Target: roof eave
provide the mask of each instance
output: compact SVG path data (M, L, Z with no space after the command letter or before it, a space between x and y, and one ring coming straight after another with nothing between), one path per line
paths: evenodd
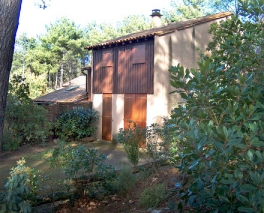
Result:
M194 19L178 22L170 24L170 25L164 26L157 28L146 30L140 32L134 33L124 36L111 40L99 43L85 47L85 49L90 50L92 50L98 48L103 48L107 46L110 47L114 45L117 45L134 41L142 39L147 39L156 35L161 35L165 34L170 33L177 30L181 30L197 25L215 20L222 18L224 18L232 15L234 13L230 12L223 12L218 14L210 15ZM171 24L172 27L170 27Z
M104 42L89 46L85 47L85 49L90 50L97 48L101 48L106 46L110 47L114 45L116 46L117 45L126 43L134 41L143 39L147 39L155 36L156 34L157 33L154 33L150 34L141 36L125 38L121 38L116 40L112 40Z

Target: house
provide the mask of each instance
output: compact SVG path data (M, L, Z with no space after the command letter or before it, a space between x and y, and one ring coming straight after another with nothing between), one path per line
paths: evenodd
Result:
M63 87L55 91L42 96L37 98L33 100L34 103L42 106L48 110L48 117L49 121L55 121L58 115L65 111L78 107L90 108L92 106L90 101L88 100L87 83L87 77L84 75L73 79L67 83L63 84Z
M128 121L132 120L142 127L148 126L154 123L161 123L164 116L169 116L171 109L181 101L179 96L169 94L172 89L170 85L170 75L168 71L170 66L180 64L187 68L196 68L199 57L199 51L205 52L206 46L213 37L208 32L210 25L214 22L219 22L226 19L231 16L231 12L225 12L185 21L169 24L165 26L161 26L160 15L160 10L152 10L153 28L151 29L131 34L111 40L85 47L88 50L92 50L93 59L91 84L91 100L93 103L93 108L98 111L101 118L98 124L98 139L111 141L118 132L120 128L127 128Z

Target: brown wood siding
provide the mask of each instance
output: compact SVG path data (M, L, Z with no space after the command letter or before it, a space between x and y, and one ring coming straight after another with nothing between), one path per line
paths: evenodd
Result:
M146 119L147 113L146 115L147 109L147 94L125 94L124 99L124 129L128 129L129 123L130 119L142 128L145 128L146 126ZM145 147L145 141L141 141L141 146L144 147Z
M57 103L52 105L38 104L39 105L43 107L48 111L47 113L47 117L49 121L54 122L55 122L57 118L60 114L76 108L81 107L85 109L93 108L92 107L92 102L79 102L75 103L59 102Z
M113 66L113 50L111 49L107 49L109 50L103 50L102 53L102 60L101 67L104 67Z
M94 63L93 94L108 93L118 94L129 93L153 94L154 90L154 41L152 40L150 41L140 42L138 43L98 50L93 50ZM111 71L109 67L113 67Z
M127 68L127 64L125 59L126 53L126 51L124 47L122 48L118 48L117 51L117 57L116 59L117 67L116 71L115 76L114 92L118 94L122 94L124 91L124 82L125 72Z
M91 84L91 73L92 73L91 69L89 69L87 75L87 83L86 81L87 86L88 100L89 101L91 101L91 93L92 89Z
M106 50L100 51L102 50L95 50L93 54L93 66L94 70L93 75L93 93L95 94L108 93L113 93L113 87L114 79L113 81L114 75L114 67L113 54L113 50Z
M103 94L103 104L102 121L102 139L104 140L111 141L112 139L112 104L112 94Z
M126 86L124 88L124 93L147 93L147 87L148 89L147 81L147 77L146 64L132 64L132 65L128 71L127 72L125 83Z
M101 85L101 89L102 93L113 93L113 76L114 72L113 67L109 67L111 66L107 67L101 67L101 80L102 78L101 83L102 81Z
M101 71L100 67L102 58L102 52L100 51L94 50L93 53L93 92L94 94L98 94L102 93L101 84Z
M146 61L146 49L145 44L140 44L142 45L137 45L133 47L132 51L133 59L132 57L133 63L134 64L145 63Z

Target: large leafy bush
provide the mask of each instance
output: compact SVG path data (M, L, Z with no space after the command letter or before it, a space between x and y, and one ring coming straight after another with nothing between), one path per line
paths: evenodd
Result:
M80 139L94 134L97 128L94 124L98 119L98 112L93 109L89 109L77 108L63 113L58 117L54 125L55 133L59 138L67 140L74 139Z
M96 197L98 187L102 190L106 192L108 187L111 183L115 176L115 169L111 164L106 164L107 156L98 152L96 149L88 148L83 145L78 145L76 148L70 145L68 146L64 143L60 143L59 146L54 149L52 153L52 157L50 159L51 166L60 167L62 168L66 175L66 178L74 181L74 185L76 189L78 194L81 196L87 195L92 197Z
M132 121L129 121L128 127L125 131L123 128L120 128L116 138L117 142L122 144L126 153L128 160L135 166L137 166L140 158L140 146L143 145L145 138L146 134L145 133L146 129L142 128Z
M51 124L47 119L47 111L42 107L34 105L32 101L29 97L29 84L25 83L25 79L20 76L16 76L14 75L10 81L7 105L6 107L4 140L4 149L8 150L11 149L11 150L16 149L19 145L27 143L43 143L45 139L50 133Z
M170 151L167 147L174 147L173 138L170 134L169 122L165 118L162 126L155 123L151 124L151 125L144 128L141 127L131 120L129 121L127 129L120 128L118 133L116 137L117 142L123 145L125 151L128 159L134 166L137 166L140 159L143 156L140 149L146 145L146 149L141 149L151 158L152 162L156 162L153 165L157 166L165 160L167 160L171 155Z
M22 158L21 160L17 161L17 166L11 169L10 175L4 187L7 190L3 193L0 193L0 213L13 212L17 213L19 212L28 213L32 212L31 205L35 203L36 197L36 191L35 191L38 186L38 181L37 179L38 175L37 175L39 171L36 171L32 168L25 166L26 161Z
M264 60L264 42L263 22L258 19L263 12L263 1L254 2L242 8L243 22L235 16L219 25L215 24L211 27L211 31L214 35L214 40L209 46L212 56L199 63L199 69L185 70L179 65L170 69L172 75L171 84L176 88L175 92L180 93L185 103L173 110L170 122L173 126L172 130L178 141L178 155L176 159L182 174L181 201L177 208L184 210L200 212L264 212L264 104L263 100L264 90L264 74L263 70ZM254 13L250 9L254 7ZM256 7L256 3L261 4ZM249 11L244 10L248 7Z
M51 124L47 119L47 111L43 107L34 105L31 101L25 102L17 102L17 99L9 98L6 110L6 122L7 130L12 133L15 140L19 141L19 145L26 143L36 144L37 143L44 143L46 138L50 133Z

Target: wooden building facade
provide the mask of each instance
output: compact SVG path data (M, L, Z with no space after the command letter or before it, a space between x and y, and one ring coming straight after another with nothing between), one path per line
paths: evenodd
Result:
M93 62L94 66L93 79L93 88L92 90L94 94L112 93L113 94L136 93L153 94L154 74L154 55L154 42L152 38L150 41L144 41L135 43L131 43L128 45L123 46L123 45L112 48L97 49L93 51Z
M132 120L142 127L146 127L154 123L162 123L164 117L169 116L172 108L181 103L180 97L176 95L168 95L172 89L170 85L170 75L168 70L171 66L179 63L187 68L196 68L199 57L199 51L205 52L207 45L212 38L208 31L211 23L219 22L228 18L232 13L226 12L181 22L173 23L165 26L157 27L104 42L86 47L93 52L93 62L91 74L91 100L93 103L93 108L98 111L101 118L98 123L98 130L97 138L110 141L118 132L120 128L127 128L128 121Z

